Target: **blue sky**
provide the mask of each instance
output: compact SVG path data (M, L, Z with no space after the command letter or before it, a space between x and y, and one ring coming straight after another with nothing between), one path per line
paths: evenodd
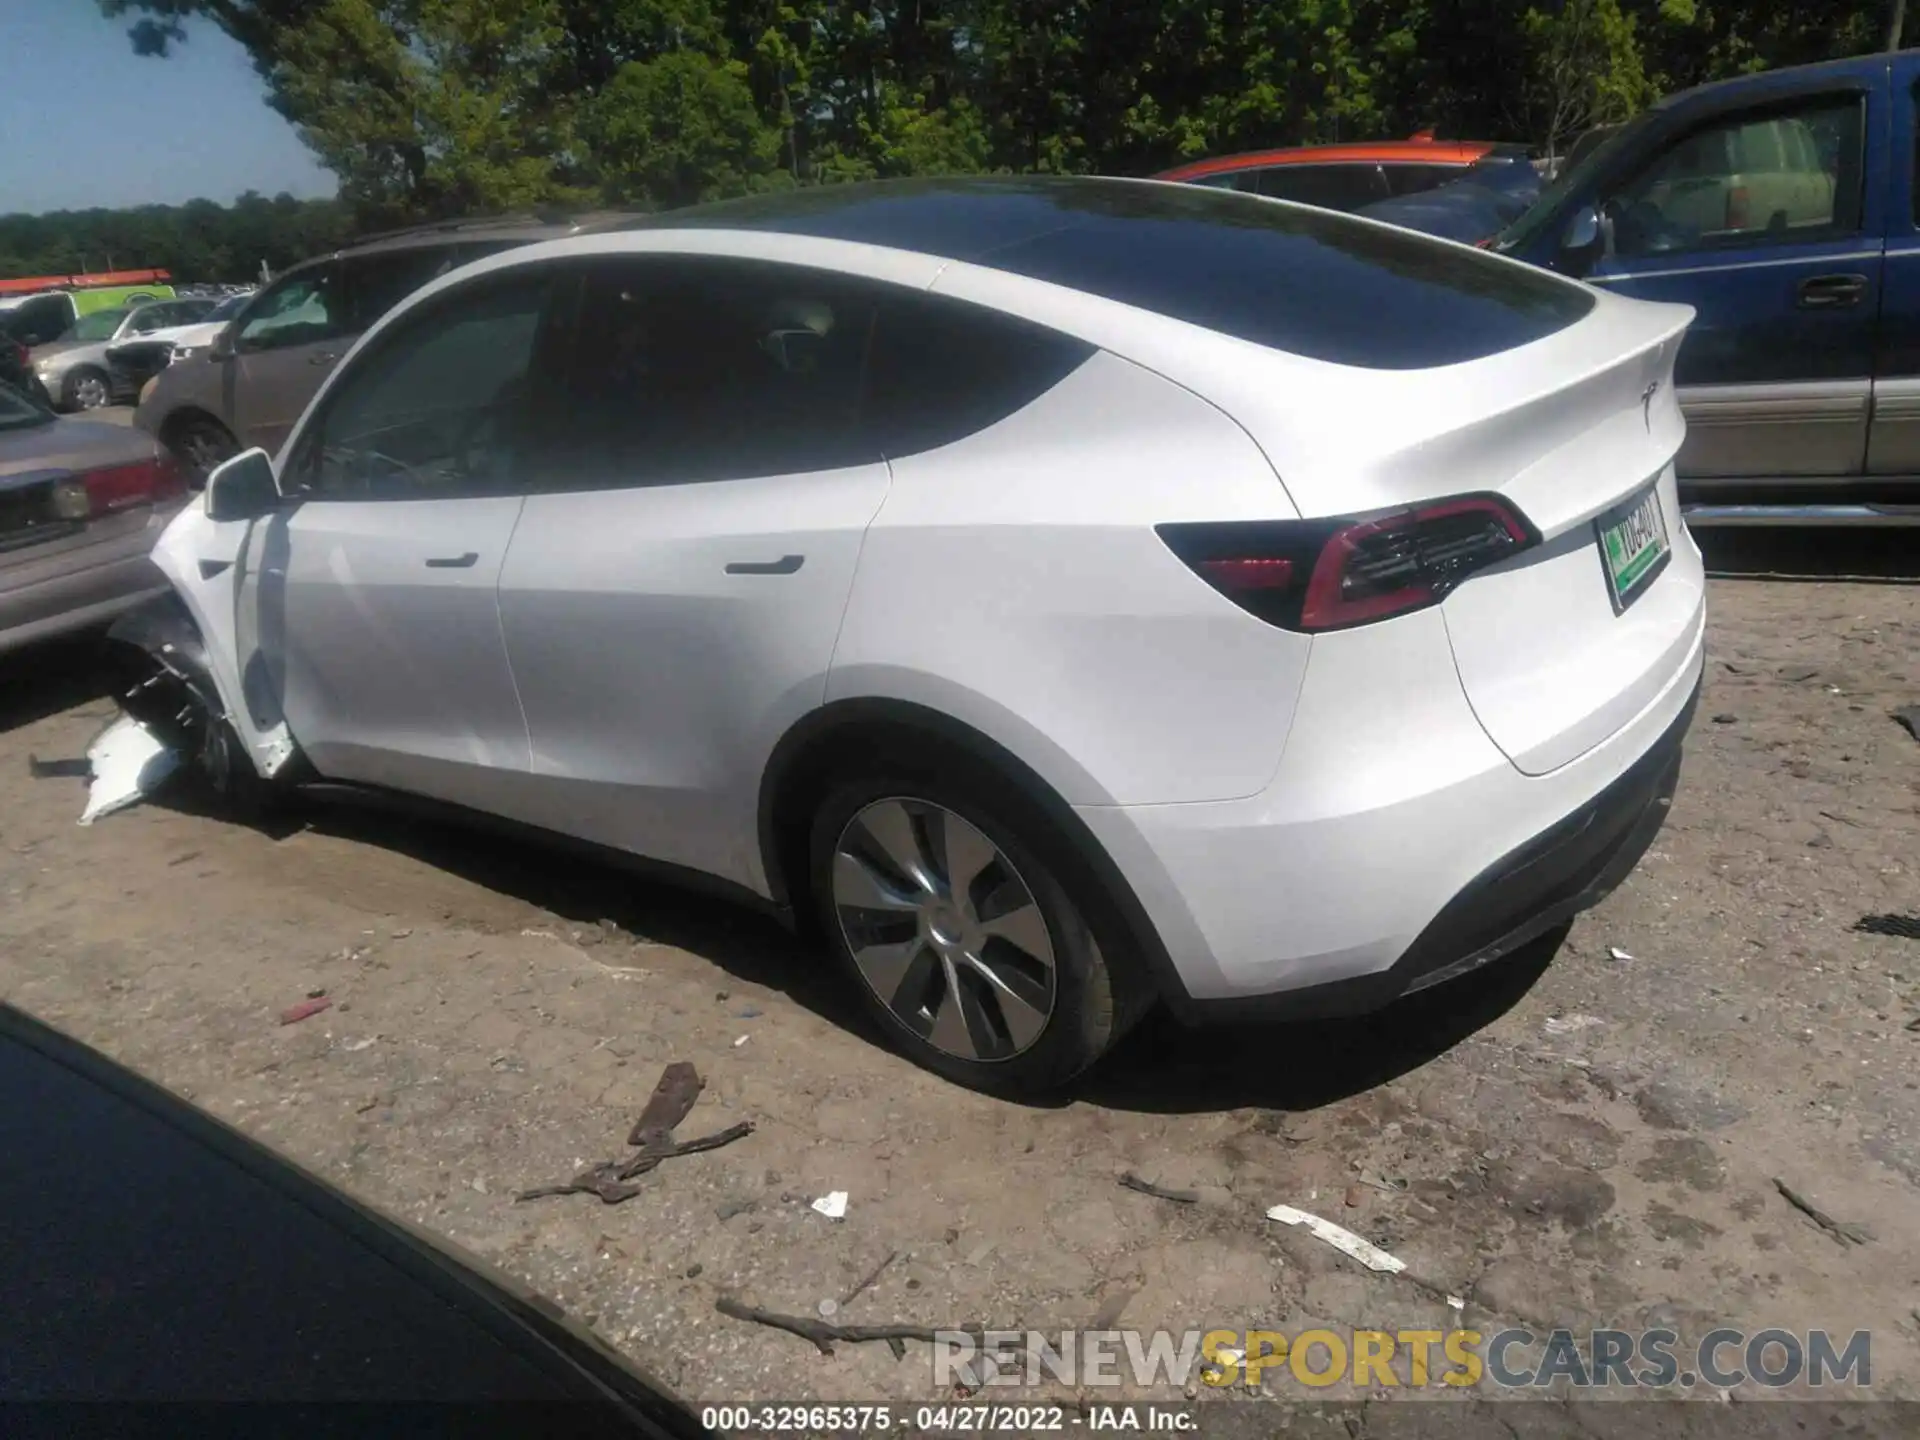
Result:
M164 59L136 57L126 35L129 19L107 20L92 0L0 0L0 213L182 202L202 196L225 204L249 188L270 196L285 190L301 198L333 194L336 186L286 122L266 106L263 87L244 51L210 23L189 20L189 40Z

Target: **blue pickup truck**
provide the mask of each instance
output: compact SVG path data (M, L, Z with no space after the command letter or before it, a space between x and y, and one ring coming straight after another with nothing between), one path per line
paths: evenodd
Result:
M1704 86L1671 96L1614 132L1554 180L1530 209L1490 243L1498 251L1634 297L1693 305L1698 313L1678 358L1675 381L1690 430L1677 464L1683 491L1693 501L1781 504L1920 503L1920 57L1911 50L1775 71Z

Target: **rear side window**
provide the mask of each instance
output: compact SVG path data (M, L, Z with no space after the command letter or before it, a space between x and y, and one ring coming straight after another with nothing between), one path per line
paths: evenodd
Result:
M346 330L351 334L365 331L410 294L465 262L454 246L425 246L346 258Z
M551 490L686 483L827 470L878 461L878 454L858 431L861 386L876 308L873 290L828 271L728 259L646 257L600 261L587 268L580 291L574 345L545 483Z
M953 443L1005 419L1045 393L1092 355L1093 346L1004 314L947 297L904 292L880 306L862 415L865 433L884 456L897 458Z
M1325 211L1269 204L1264 199L1181 187L1113 187L1087 196L1072 224L992 251L981 263L1108 298L1306 358L1368 368L1403 371L1470 361L1531 343L1570 326L1590 312L1595 301L1583 287L1529 266Z
M1341 211L1351 211L1388 196L1389 192L1379 166L1374 164L1294 164L1273 167L1257 172L1257 192L1264 196Z

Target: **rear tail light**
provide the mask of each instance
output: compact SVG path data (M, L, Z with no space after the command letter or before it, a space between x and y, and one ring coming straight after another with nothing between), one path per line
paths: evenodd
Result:
M1164 524L1156 529L1163 541L1208 584L1260 619L1287 629L1312 632L1338 630L1435 605L1468 576L1539 543L1539 534L1513 507L1494 495L1471 495L1373 514L1316 521Z
M169 456L159 456L135 464L78 472L63 479L54 487L52 501L55 514L62 520L81 521L95 519L137 506L157 504L185 493L186 484L175 462Z

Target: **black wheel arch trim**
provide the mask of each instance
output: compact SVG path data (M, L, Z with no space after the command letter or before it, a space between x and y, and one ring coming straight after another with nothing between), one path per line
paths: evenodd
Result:
M190 688L213 717L224 717L225 709L200 629L178 592L170 590L127 611L109 627L104 640L110 649L120 645L143 653Z
M1035 804L1068 842L1086 872L1079 878L1098 887L1120 921L1143 980L1159 999L1181 1012L1188 1002L1186 988L1158 931L1132 887L1099 840L1055 788L1004 745L969 724L936 709L913 702L882 697L860 697L831 702L797 721L776 744L763 773L758 800L757 826L763 870L769 895L783 913L801 916L805 907L794 903L794 887L789 883L790 833L783 824L780 804L794 783L803 778L808 758L860 733L886 730L908 738L916 734L967 756L1005 779ZM1110 962L1127 963L1122 957L1108 956Z

